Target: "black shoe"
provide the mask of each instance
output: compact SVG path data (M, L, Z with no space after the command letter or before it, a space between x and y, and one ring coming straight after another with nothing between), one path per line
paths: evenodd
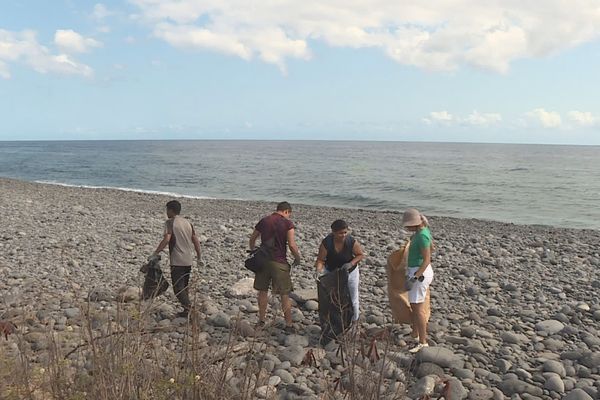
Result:
M188 310L184 310L184 311L178 313L175 315L179 318L188 318L189 314L189 312Z

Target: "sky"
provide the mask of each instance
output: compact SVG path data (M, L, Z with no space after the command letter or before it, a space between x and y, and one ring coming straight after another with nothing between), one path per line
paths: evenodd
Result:
M191 139L379 140L575 144L600 145L600 0L493 1L467 0L302 0L128 0L99 2L78 0L3 0L0 6L0 140Z

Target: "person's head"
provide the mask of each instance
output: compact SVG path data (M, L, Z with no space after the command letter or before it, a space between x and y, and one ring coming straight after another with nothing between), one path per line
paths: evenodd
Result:
M331 229L335 239L344 239L348 233L348 225L344 220L340 219L334 221L331 225Z
M425 216L421 214L418 210L413 208L409 208L404 212L402 221L402 225L409 231L414 232L424 227L428 226L428 222Z
M166 208L167 216L170 218L180 214L181 210L181 203L176 200L172 200L168 202L167 201Z
M285 201L283 202L278 203L276 210L276 212L282 215L287 218L291 217L292 209L291 204L286 201Z

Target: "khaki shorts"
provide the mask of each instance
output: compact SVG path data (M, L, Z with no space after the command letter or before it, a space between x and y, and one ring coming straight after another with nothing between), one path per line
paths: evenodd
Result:
M293 290L290 272L291 268L288 264L284 264L274 261L269 261L259 272L255 274L254 287L256 290L263 291L268 291L272 283L272 292L275 294L287 294Z

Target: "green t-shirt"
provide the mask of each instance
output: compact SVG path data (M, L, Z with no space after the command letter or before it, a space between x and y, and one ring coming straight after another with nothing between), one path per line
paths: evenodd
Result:
M425 227L414 234L411 240L409 249L408 262L408 267L419 267L423 261L422 250L427 248L431 246L432 240L431 233L428 227Z

